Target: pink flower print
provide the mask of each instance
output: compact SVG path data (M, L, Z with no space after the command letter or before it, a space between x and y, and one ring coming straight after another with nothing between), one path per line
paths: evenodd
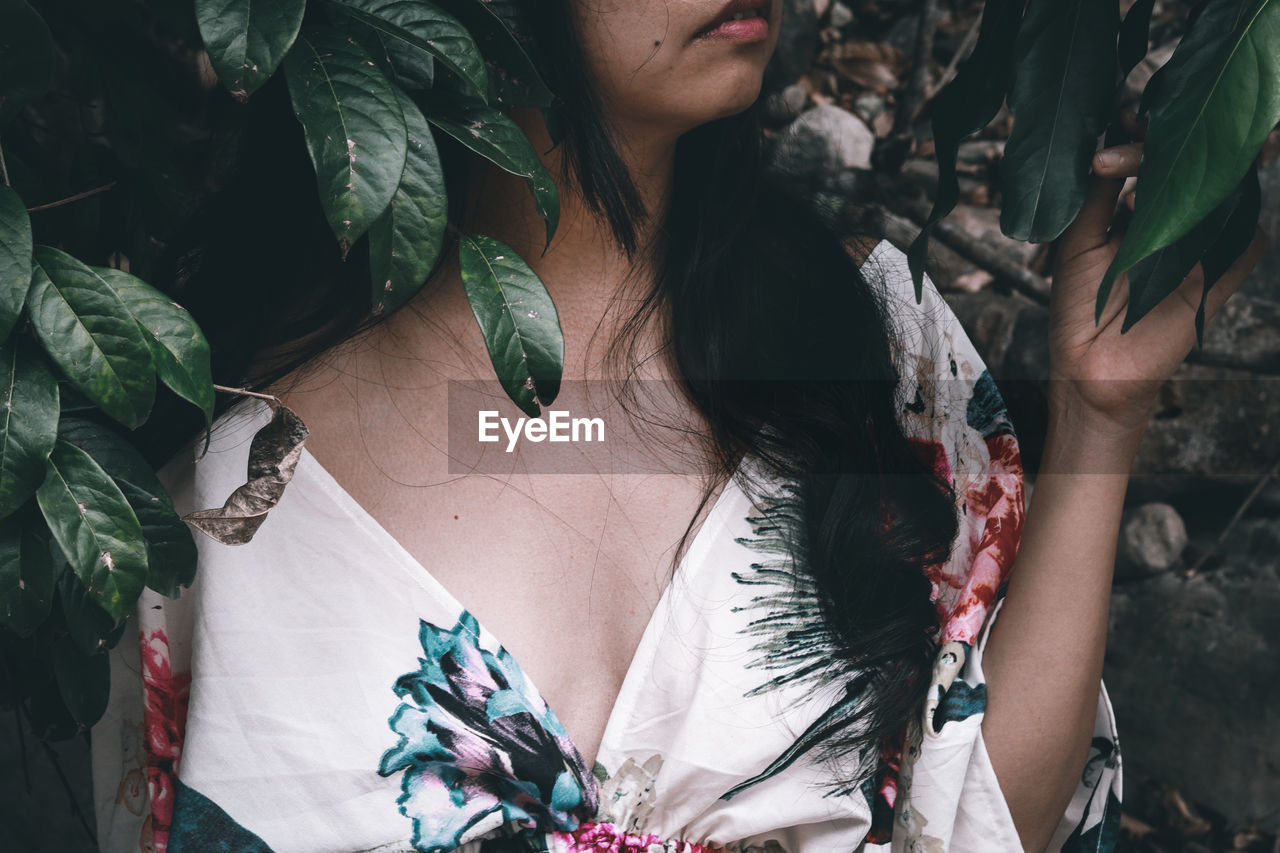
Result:
M189 672L174 674L171 668L169 642L162 628L140 636L143 686L145 693L144 721L148 788L150 799L150 816L143 830L142 849L165 853L172 819L177 777L186 723L191 676Z

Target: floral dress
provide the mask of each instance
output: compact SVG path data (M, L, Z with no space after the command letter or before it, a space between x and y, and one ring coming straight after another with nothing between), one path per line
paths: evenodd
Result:
M786 485L755 501L732 480L722 491L652 614L611 713L595 765L589 767L517 660L305 451L285 495L251 543L229 547L200 536L200 576L177 601L146 592L136 611L136 638L113 651L112 703L92 737L97 820L102 851L222 851L440 853L701 853L829 853L856 851L1016 851L1022 848L983 743L983 647L1021 536L1024 481L1016 439L995 385L955 318L926 278L923 303L916 303L904 255L881 241L862 268L891 299L901 367L900 412L909 436L955 486L960 532L949 560L930 575L942 627L929 698L877 775L858 785L842 784L811 736L847 696L827 664L831 639L819 619L814 588L788 558L780 532L798 506ZM1112 850L1118 829L1121 783L1118 743L1106 690L1100 690L1091 756L1050 847L1054 850ZM225 416L203 461L174 463L164 473L180 510L217 506L244 478L250 436L270 415L264 404L249 401Z

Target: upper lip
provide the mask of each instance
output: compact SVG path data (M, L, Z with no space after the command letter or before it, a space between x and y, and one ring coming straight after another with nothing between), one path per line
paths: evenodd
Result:
M769 16L768 11L769 0L729 0L712 21L698 31L699 35L711 31L737 13L755 10L760 10L762 16L767 20Z

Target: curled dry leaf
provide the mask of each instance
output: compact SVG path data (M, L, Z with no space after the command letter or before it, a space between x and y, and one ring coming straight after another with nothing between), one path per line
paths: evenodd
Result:
M201 510L183 516L184 520L221 543L231 545L247 544L265 520L268 512L276 506L293 476L309 431L299 417L285 405L277 403L272 419L256 433L251 443L248 465L248 480L231 494L221 508Z

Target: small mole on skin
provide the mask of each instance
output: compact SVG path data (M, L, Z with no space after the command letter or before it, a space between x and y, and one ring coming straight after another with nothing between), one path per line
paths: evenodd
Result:
M654 46L658 46L660 45L660 41L655 39Z
M459 516L458 515L454 515L454 520L458 520L459 518Z

